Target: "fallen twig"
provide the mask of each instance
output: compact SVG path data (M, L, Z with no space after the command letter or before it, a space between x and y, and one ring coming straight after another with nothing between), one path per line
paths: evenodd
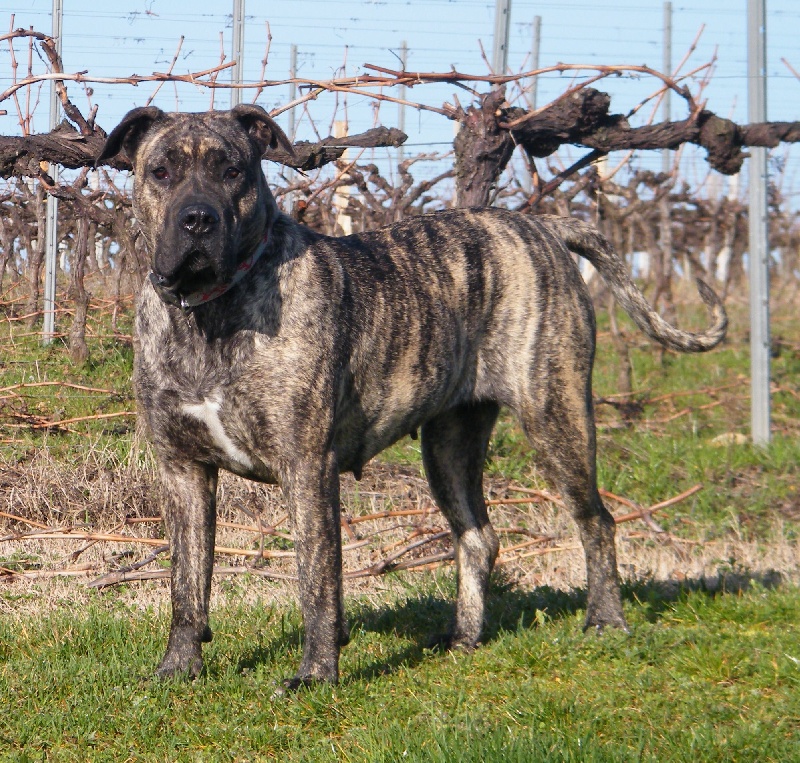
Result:
M685 408L671 415L664 418L651 420L646 423L650 424L665 424L692 413L699 410L705 410L722 405L722 401L714 401L714 402L692 408Z
M297 581L297 576L259 568L241 566L237 567L220 567L214 566L212 575L217 576L227 576L241 574L248 574L271 579L285 581ZM126 582L133 582L170 579L170 569L165 568L160 570L142 571L134 571L126 574L119 580L106 582L100 585L103 578L88 584L93 587L105 587Z
M537 545L557 540L555 536L538 536L511 546L501 548L499 552L499 556L506 556L521 549L530 547L532 545Z
M448 537L451 532L445 531L427 537L407 545L390 555L386 559L362 571L367 575L378 575L395 568L394 564L397 559L415 549L432 542Z
M498 558L497 563L500 565L536 556L540 556L546 554L564 551L579 550L583 547L578 543L564 546L554 546L542 549L537 549L520 554L503 558Z
M38 532L6 536L0 539L0 543L17 540L68 540L101 541L117 543L131 543L155 546L163 544L163 539L154 539L108 533L91 532L81 531L71 532L62 528L55 528L50 532Z
M506 505L516 505L536 503L550 500L550 498L545 498L541 496L535 496L534 495L524 498L514 498L492 499L486 500L485 503L487 506Z
M656 511L673 505L680 502L702 490L703 484L697 484L681 493L671 498L648 507L639 509L631 513L617 517L615 517L615 522L619 524L641 518Z
M748 381L743 377L734 382L714 387L708 387L697 390L684 390L663 394L655 397L642 399L640 402L644 404L652 404L680 397L700 395L711 395L721 391L741 386Z
M86 421L107 419L126 416L137 416L136 412L132 411L123 411L121 412L89 415L89 416L76 417L57 421L44 421L40 423L31 424L32 428L53 428Z
M56 386L88 392L110 394L117 394L118 390L99 388L95 388L66 382L56 381L50 381L46 382L32 382L15 384L6 387L0 388L0 393L15 391L19 389L43 387Z
M154 561L161 554L169 550L169 544L163 544L158 547L145 559L114 572L108 574L89 583L87 587L96 588L101 588L120 583L126 581L126 576Z
M32 526L42 529L48 529L48 525L32 520L13 514L1 511L0 512L0 516L16 521Z
M169 568L142 570L170 549L164 538L149 538L123 534L117 531L99 532L71 527L53 527L7 512L0 512L0 516L29 525L33 531L13 534L0 538L0 542L20 540L56 540L134 544L149 546L152 550L145 558L121 569L110 572L90 582L89 587L103 588L126 582L165 579L171 574ZM345 572L344 577L350 579L381 575L391 571L412 570L431 570L452 562L454 556L452 548L422 557L407 558L409 554L437 541L443 541L450 536L450 531L416 523L412 532L399 540L379 546L369 539L383 532L370 533L368 538L359 538L352 527L342 548L343 553L372 546L373 553L383 557L369 566ZM559 545L557 536L539 535L525 527L498 527L498 533L525 535L526 539L500 548L497 564L504 564L546 554L579 549L579 544ZM650 518L652 513L680 502L700 491L704 486L697 484L677 495L647 507L642 507L633 501L605 490L600 491L603 497L634 510L614 518L617 525L640 518L654 531L664 533ZM215 555L241 557L259 561L271 559L290 561L296 558L295 550L289 549L265 549L262 544L258 550L215 545ZM390 510L354 517L343 517L343 527L383 519L433 515L437 510L432 506L414 509ZM291 534L277 528L289 518L285 513L274 524L257 526L219 520L218 526L291 541ZM529 497L492 499L486 502L490 505L511 505L547 501L563 505L560 497L545 491L513 486L514 491L528 493ZM275 580L294 580L296 576L285 572L244 565L213 568L215 575L251 574ZM98 563L90 562L79 566L74 565L58 570L14 571L4 573L32 578L83 575L98 568ZM120 526L161 522L161 516L127 517ZM72 554L73 561L87 546ZM397 525L383 530L399 529Z

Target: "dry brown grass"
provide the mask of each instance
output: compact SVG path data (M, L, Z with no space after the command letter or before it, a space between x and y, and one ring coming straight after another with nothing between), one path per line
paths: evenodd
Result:
M0 564L0 585L8 595L0 598L0 607L19 616L46 606L74 606L92 596L91 581L152 559L134 572L147 576L166 575L163 530L158 520L158 500L151 460L145 455L114 464L107 453L88 448L85 462L69 467L53 461L46 446L25 462L3 465L0 474L0 512L26 519L25 523L0 516ZM450 543L444 519L435 508L425 480L416 467L373 463L368 466L360 483L348 475L343 478L343 538L347 592L378 601L398 585L394 577L376 574L390 563L410 566L420 574L449 564ZM291 531L280 490L225 474L220 482L217 572L213 592L214 600L231 597L284 599L295 594ZM777 574L795 582L800 564L800 549L777 523L770 534L752 542L729 532L723 539L677 538L652 523L635 520L618 526L619 569L626 580L715 580L722 571L738 567L756 575ZM505 579L526 590L545 585L564 590L585 586L583 557L573 522L559 502L538 496L530 504L495 504L490 511L504 548L499 561ZM169 604L166 579L149 579L113 589L133 607L161 607ZM493 500L524 497L518 486L497 478L487 480L487 496ZM246 586L221 585L221 581L251 571ZM616 516L630 513L630 507L607 501ZM131 453L139 453L138 443L133 443Z

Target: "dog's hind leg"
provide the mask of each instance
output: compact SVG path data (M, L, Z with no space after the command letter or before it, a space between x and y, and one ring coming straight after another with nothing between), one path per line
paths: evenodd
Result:
M454 623L450 634L443 639L449 648L473 649L478 642L482 630L488 581L499 549L498 539L490 523L483 496L482 474L491 432L500 408L496 403L481 403L463 406L440 415L425 424L421 433L423 461L434 498L449 522L453 535L457 573L458 590Z
M172 562L171 582L172 618L167 650L155 674L160 677L198 677L203 667L201 644L210 641L212 636L208 623L209 600L215 541L217 468L194 462L180 463L162 461L159 466L164 501L162 509L170 545Z
M517 411L527 436L535 449L537 461L548 479L560 493L578 526L586 560L587 582L587 606L585 629L594 628L601 631L606 625L627 629L623 612L616 560L614 519L602 502L596 482L596 441L589 383L584 374L567 375L554 366L545 377L548 381Z

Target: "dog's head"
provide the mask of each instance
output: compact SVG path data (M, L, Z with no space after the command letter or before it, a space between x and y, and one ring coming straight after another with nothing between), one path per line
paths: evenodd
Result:
M135 170L133 205L151 257L152 279L162 296L176 302L184 295L214 288L229 281L240 263L248 258L259 246L277 212L277 206L268 188L261 167L261 157L268 148L280 147L291 154L293 148L284 133L262 108L254 105L240 105L228 112L184 113L166 113L155 107L144 107L131 110L110 134L98 159L99 163L124 151Z

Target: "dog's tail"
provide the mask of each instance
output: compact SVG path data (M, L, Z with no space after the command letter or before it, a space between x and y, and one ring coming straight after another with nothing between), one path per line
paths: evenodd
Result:
M541 220L563 240L569 250L587 259L597 270L610 287L618 302L644 333L668 348L683 352L705 352L717 346L725 336L728 320L722 301L706 283L697 278L697 286L701 297L710 310L713 320L712 325L703 332L693 333L677 329L661 317L652 307L634 283L623 262L614 250L609 241L592 226L577 219L546 215L536 218Z

